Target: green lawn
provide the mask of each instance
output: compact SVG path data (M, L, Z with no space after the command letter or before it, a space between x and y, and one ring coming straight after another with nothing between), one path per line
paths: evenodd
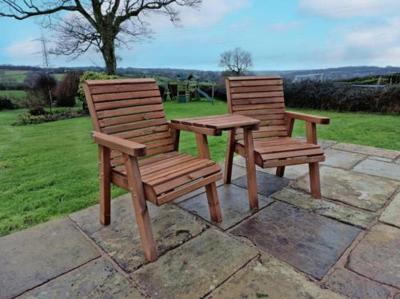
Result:
M87 117L29 126L19 126L15 127L10 125L21 111L0 111L0 236L93 205L97 202L98 192L97 167L97 149L90 139L91 123ZM365 114L307 111L332 117L332 125L319 127L319 134L321 138L388 148L400 150L400 117ZM226 104L218 101L214 106L209 103L194 103L188 104L166 103L166 110L169 118L187 117L226 113ZM224 158L226 136L210 138L210 145L213 158L220 161ZM182 133L181 150L190 153L196 153L196 147L193 135L189 133ZM301 135L304 129L298 124L295 129L296 135ZM124 192L116 188L112 191L114 196Z
M26 97L26 92L22 90L0 90L0 97L3 96L8 97L13 99L18 100L22 99Z

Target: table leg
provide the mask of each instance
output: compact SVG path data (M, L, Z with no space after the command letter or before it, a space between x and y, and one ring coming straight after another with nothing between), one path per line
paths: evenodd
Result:
M258 203L257 186L256 168L255 164L254 151L254 146L252 130L244 128L244 138L246 157L247 179L248 192L250 208L253 209L258 209L259 207Z

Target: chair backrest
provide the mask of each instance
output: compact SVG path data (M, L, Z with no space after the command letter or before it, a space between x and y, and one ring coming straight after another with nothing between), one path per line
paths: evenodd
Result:
M173 140L164 111L161 95L155 80L150 78L143 79L99 80L90 80L85 82L84 86L85 94L94 129L97 131L137 142L146 145L147 155L152 155L162 153L170 152L174 150L174 144Z
M260 120L260 130L253 133L254 139L267 139L279 137L284 137L288 136L286 123L283 87L283 81L281 77L277 76L271 76L269 77L230 77L226 79L226 83L228 103L229 112L235 114L242 114ZM241 130L236 133L236 140L243 140L243 134Z

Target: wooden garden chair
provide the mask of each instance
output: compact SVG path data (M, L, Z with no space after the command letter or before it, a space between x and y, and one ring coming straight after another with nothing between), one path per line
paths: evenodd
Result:
M313 198L321 198L320 188L319 163L325 160L324 152L317 142L316 124L329 124L330 118L285 111L282 77L274 76L272 77L231 77L226 79L226 83L228 103L230 113L246 115L260 120L260 130L253 132L255 161L256 165L263 168L270 168L277 167L276 176L284 177L285 166L309 163L310 187ZM245 157L245 151L242 131L231 131L228 140L228 150L226 159L224 181L226 183L230 183L231 179L234 152ZM295 119L306 121L306 142L291 138L294 123Z
M179 132L166 120L159 89L154 79L129 79L125 80L88 81L83 85L94 129L93 136L94 140L99 146L100 174L100 222L104 225L110 224L110 188L112 183L131 192L135 215L144 253L147 260L152 261L157 260L157 251L151 228L151 224L146 200L158 206L162 205L199 188L205 187L212 220L219 223L222 219L215 182L222 178L220 166L203 155L208 152L206 132L200 131L198 136L203 136L198 143L201 157L195 157L178 152Z

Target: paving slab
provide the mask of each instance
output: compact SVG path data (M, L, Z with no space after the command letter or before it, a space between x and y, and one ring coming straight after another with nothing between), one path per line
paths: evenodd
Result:
M221 186L217 188L220 205L222 212L223 222L214 224L225 230L231 227L246 218L253 214L250 209L248 199L248 191L235 185L231 184ZM210 222L211 221L209 211L206 194L204 193L181 203L179 205L186 210L196 214ZM258 196L259 202L259 207L261 208L273 202L272 200L260 195Z
M379 161L368 159L358 164L354 169L355 171L372 175L389 178L389 179L398 180L400 181L400 165L398 164ZM400 187L400 182L399 185Z
M99 256L97 251L84 236L77 230L69 219L60 219L62 220L51 221L33 228L16 233L0 238L0 298L10 298L18 295L45 282L77 267Z
M285 187L291 182L289 179L280 177L263 172L257 171L257 182L258 194L268 197L274 193L279 191ZM246 175L236 179L232 181L232 184L242 188L247 189L247 179Z
M393 159L381 157L375 156L368 156L368 160L369 159L385 162L389 162L389 163L393 162Z
M286 166L285 173L284 177L293 180L297 179L302 176L306 175L309 171L308 164L302 164L298 165ZM257 171L261 172L265 172L270 174L275 175L276 171L276 168L262 168L257 166ZM235 157L234 162L235 165L238 165L242 167L245 167L245 161L243 157Z
M321 199L314 199L309 194L290 188L286 188L278 192L273 194L272 197L279 200L319 214L325 216L336 219L342 222L358 226L362 228L366 228L370 226L370 224L376 220L378 216L376 214L369 212L360 210Z
M85 232L127 272L131 272L135 270L146 262L143 253L130 196L126 195L119 199L112 201L112 209L111 224L108 226L100 226L98 217L99 207L97 206L75 213L70 216L81 228ZM162 254L171 249L187 241L200 233L207 228L207 225L191 214L173 205L165 205L160 208L148 203L154 237L157 244L159 254Z
M334 149L327 149L325 152L326 157L326 161L322 162L323 165L325 165L342 168L347 169L351 169L358 163L362 160L366 158L367 156L362 154L343 151L338 150Z
M144 292L154 298L160 298L164 299L173 298L200 298L206 295L252 259L258 255L258 251L255 248L213 229L209 229L201 235L163 256L157 261L151 264L145 266L133 273L132 278Z
M178 203L186 200L190 198L194 197L203 193L205 193L205 188L201 188L186 194L180 197L173 202ZM246 169L242 167L238 166L234 166L232 172L232 180L233 180L239 177L246 175ZM219 186L225 185L222 179L218 181L217 181L216 185ZM222 169L224 169L224 164L222 163L220 163Z
M280 261L273 257L263 253L260 258L251 262L243 269L239 271L220 287L216 290L208 297L209 299L252 298L285 299L283 298L310 299L343 299L345 298L328 290L321 289L319 286L312 282L303 275L297 272L290 266Z
M353 250L350 255L348 263L348 267L352 270L373 280L400 288L400 229L382 224L378 224L372 228L365 237Z
M380 221L396 226L400 228L400 193L398 193L393 199L392 201L386 208L382 214L380 218Z
M376 211L382 208L398 187L399 183L395 181L350 171L325 166L320 169L321 183L321 192L323 197L339 201L357 207L371 211ZM309 177L304 177L297 181L294 186L304 190L309 191Z
M400 156L400 152L386 149L379 148L368 146L359 145L342 143L339 143L335 145L331 148L342 150L359 153L363 154L368 155L376 156L385 158L394 159Z
M245 237L251 240L257 247L290 264L302 271L307 273L320 280L336 262L345 250L352 242L361 230L352 226L347 225L333 220L281 202L276 202L264 209L254 216L238 225L230 232L236 235Z
M395 295L394 298L395 299L400 299L400 293L399 293Z
M382 299L387 298L391 295L391 291L383 285L359 275L355 273L342 268L338 268L333 271L330 275L324 286L336 292L353 299Z
M86 298L107 299L111 298L116 299L133 299L144 298L128 279L114 269L111 263L102 258L100 258L64 275L53 280L46 284L24 294L18 298L24 299L43 298L60 298L67 299Z

